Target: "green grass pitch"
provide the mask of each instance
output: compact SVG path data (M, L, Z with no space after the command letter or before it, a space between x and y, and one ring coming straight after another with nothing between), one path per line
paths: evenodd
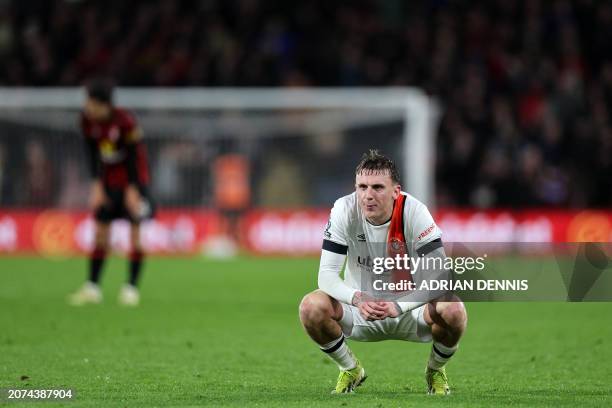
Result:
M228 262L199 259L153 258L148 261L142 285L142 306L134 310L116 306L117 289L125 277L126 261L115 257L108 262L103 281L105 304L75 309L65 304L65 295L81 284L85 269L85 259L51 260L32 258L0 258L0 388L75 388L76 401L49 405L74 407L127 406L300 406L390 407L409 406L528 406L611 406L612 303L468 303L469 326L458 353L447 368L453 394L442 398L425 396L424 369L430 345L393 341L366 344L351 342L351 346L368 371L369 380L352 395L330 396L338 371L303 333L296 310L302 295L315 288L318 259L242 258ZM9 406L48 406L43 403L0 403Z

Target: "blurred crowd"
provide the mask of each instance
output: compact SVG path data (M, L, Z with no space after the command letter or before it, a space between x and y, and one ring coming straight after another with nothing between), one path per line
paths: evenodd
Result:
M572 207L612 205L612 51L612 2L589 0L523 1L365 0L339 1L307 0L258 0L124 1L32 0L23 2L0 0L0 86L76 86L92 75L112 75L121 85L141 86L419 86L438 99L443 109L436 160L437 205L491 207Z

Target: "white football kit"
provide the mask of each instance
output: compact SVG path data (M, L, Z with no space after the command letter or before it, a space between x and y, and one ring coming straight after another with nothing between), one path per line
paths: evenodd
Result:
M340 322L345 336L360 341L377 341L391 339L425 342L431 341L431 332L423 317L424 306L410 302L398 302L403 313L395 318L387 318L383 320L367 321L361 315L358 308L351 304L355 292L360 291L363 274L373 274L372 260L377 257L386 257L385 250L391 220L379 226L370 224L362 213L355 192L337 200L332 208L329 221L324 232L324 240L318 278L319 288L343 304L344 315ZM409 256L415 256L421 247L435 240L440 241L442 233L434 221L427 207L415 198L403 192L406 197L403 216L405 237ZM346 259L343 280L340 276Z

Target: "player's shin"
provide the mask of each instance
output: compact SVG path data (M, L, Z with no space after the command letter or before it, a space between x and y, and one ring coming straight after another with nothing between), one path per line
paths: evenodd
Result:
M141 273L144 256L143 251L139 250L132 250L129 257L129 284L135 287L137 286L139 278Z
M428 368L435 370L439 370L443 368L446 364L452 357L458 348L458 344L452 347L445 346L445 345L439 342L434 341L432 347L428 363Z
M341 334L340 337L324 345L320 346L321 350L329 356L338 366L341 371L345 371L353 369L357 366L357 361L345 340L344 335Z
M88 280L92 283L97 285L99 282L101 273L106 257L106 251L104 248L96 247L91 253L89 259L89 276Z

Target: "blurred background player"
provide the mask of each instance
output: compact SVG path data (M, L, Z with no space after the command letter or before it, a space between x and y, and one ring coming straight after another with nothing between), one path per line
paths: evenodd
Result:
M90 257L88 279L80 289L69 297L69 302L74 305L102 302L102 295L99 285L102 270L109 248L110 224L112 220L121 218L129 220L131 224L130 235L131 249L129 255L129 278L127 283L121 288L118 299L121 304L129 306L138 306L140 296L137 286L142 267L144 254L140 239L140 222L153 216L153 208L148 194L149 176L148 165L145 147L142 141L142 132L131 113L126 110L113 105L113 86L110 80L99 79L91 82L87 88L87 97L81 117L81 127L89 159L92 181L89 203L95 219L95 230L94 245Z

